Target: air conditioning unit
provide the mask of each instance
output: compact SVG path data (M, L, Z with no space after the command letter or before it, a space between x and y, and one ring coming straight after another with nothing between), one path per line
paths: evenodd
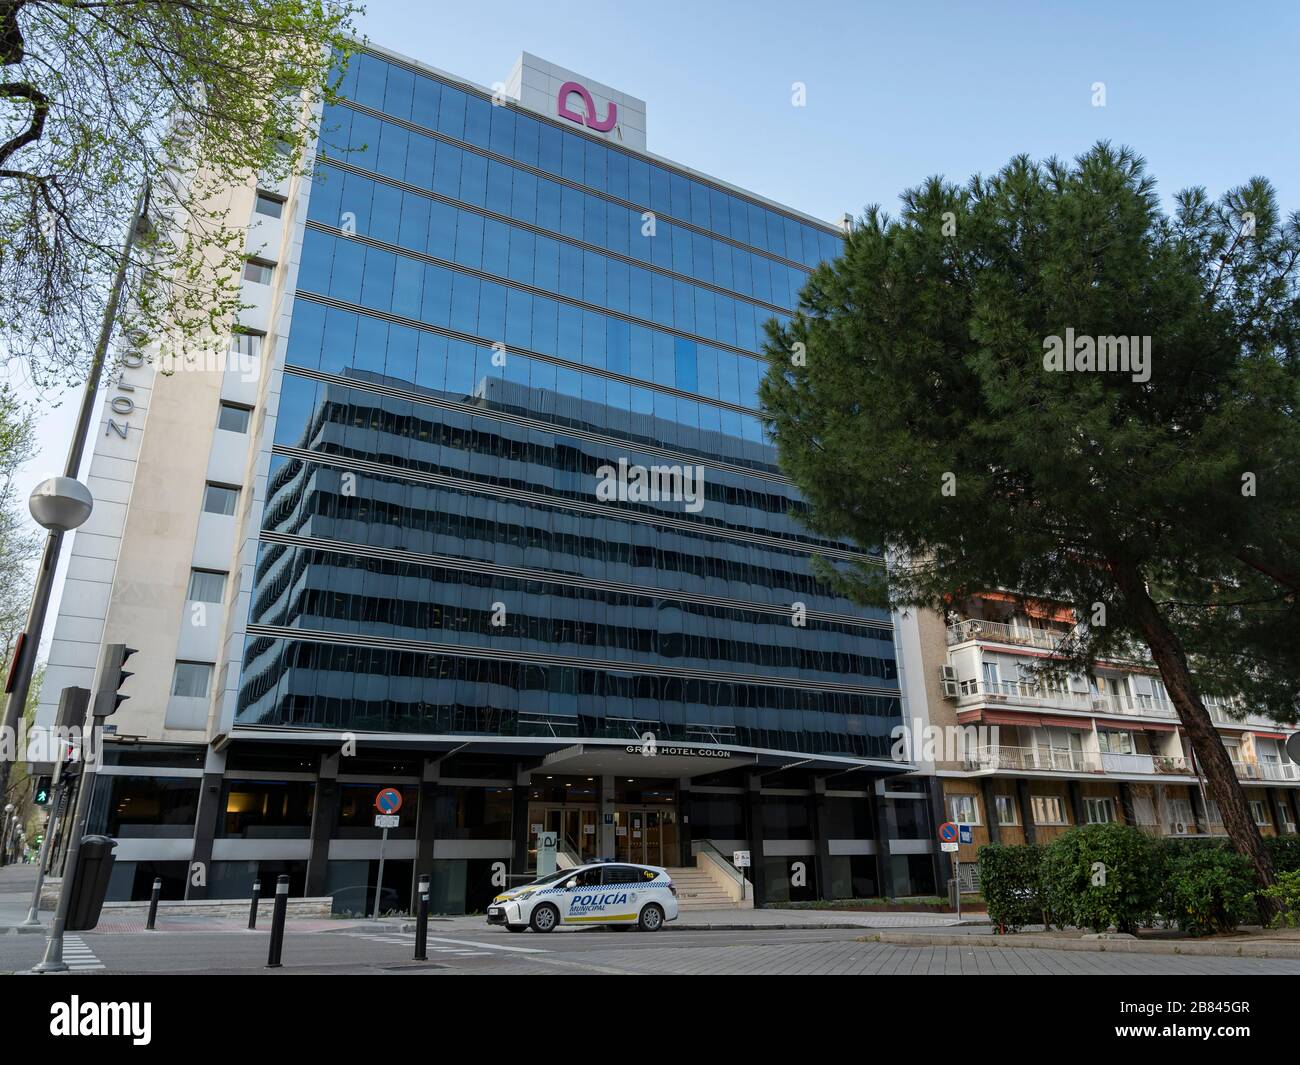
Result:
M960 698L960 684L955 680L948 680L946 679L942 681L943 698L954 700Z
M945 664L939 667L941 679L957 681L957 674L954 666Z

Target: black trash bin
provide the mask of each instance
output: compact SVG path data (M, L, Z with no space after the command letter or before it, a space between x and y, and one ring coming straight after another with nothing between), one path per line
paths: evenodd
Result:
M82 838L78 859L78 867L73 877L69 910L65 928L69 931L91 930L97 925L106 895L115 858L113 852L117 842L107 835L88 835Z

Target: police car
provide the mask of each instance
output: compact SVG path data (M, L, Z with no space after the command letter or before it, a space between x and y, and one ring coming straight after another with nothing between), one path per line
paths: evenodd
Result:
M496 896L487 910L487 923L505 926L510 932L521 932L530 927L537 932L550 932L560 925L635 926L644 931L657 931L678 915L676 889L665 869L649 866L606 862L589 864L559 871Z

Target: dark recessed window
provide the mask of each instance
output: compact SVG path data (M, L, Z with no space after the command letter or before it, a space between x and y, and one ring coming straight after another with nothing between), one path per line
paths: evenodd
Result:
M258 191L255 202L255 213L277 219L282 216L284 201L279 198Z
M247 433L251 414L249 408L223 401L220 406L218 425L219 429L240 434Z
M244 264L243 277L247 280L262 284L271 284L275 264L260 260L249 260Z
M176 663L171 695L186 697L207 697L213 668L211 663L204 663L179 661Z
M205 493L203 503L203 512L222 515L234 515L236 511L239 489L235 487L209 483L205 487Z
M225 585L227 575L223 572L193 569L191 573L187 595L189 601L220 604L223 600Z

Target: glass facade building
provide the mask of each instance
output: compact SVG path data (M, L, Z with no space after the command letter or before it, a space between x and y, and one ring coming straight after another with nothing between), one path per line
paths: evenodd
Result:
M778 469L757 414L765 321L787 317L812 266L838 252L838 233L670 165L376 55L362 53L349 64L339 104L325 108L284 370L237 722L435 734L635 738L648 731L661 740L721 739L746 747L884 759L901 712L890 618L840 599L811 575L812 555L847 560L857 549L813 536L799 520L804 503ZM704 498L693 513L678 501L614 502L597 499L598 471L623 461L632 466L700 465ZM808 610L806 625L791 623L796 603Z
M97 793L96 824L120 840L112 897L139 896L159 876L169 897L236 898L284 873L294 894L330 898L336 913L406 908L417 876L430 876L435 911L479 910L503 887L555 862L606 859L671 867L687 899L740 890L731 857L747 851L752 902L934 892L933 789L905 785L892 748L904 715L893 618L855 606L814 576L814 557L841 565L866 557L858 546L815 535L762 430L758 407L766 323L788 318L812 269L841 248L838 229L642 151L645 104L524 54L516 93L499 96L390 53L365 48L348 63L337 102L324 107L311 177L245 190L250 252L265 267L243 283L259 317L240 320L239 353L267 357L253 384L228 372L206 397L189 377L170 400L215 421L187 581L171 589L175 618L213 617L155 648L165 708L145 750L124 739ZM624 121L595 133L561 102L576 82ZM381 887L374 796L389 787L403 795L400 823L388 833ZM122 550L142 577L171 545L134 535Z

